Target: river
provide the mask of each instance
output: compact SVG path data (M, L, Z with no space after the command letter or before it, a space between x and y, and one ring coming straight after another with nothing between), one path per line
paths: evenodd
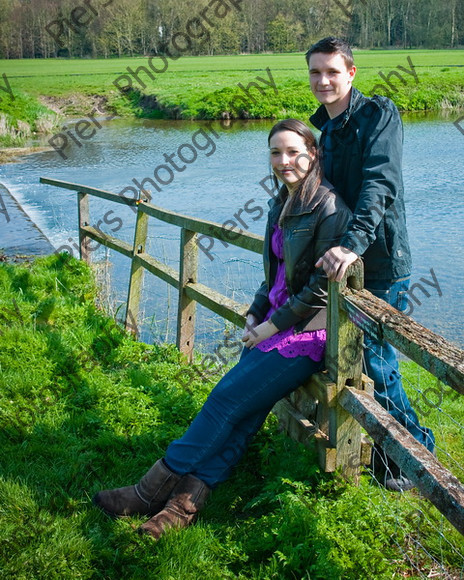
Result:
M75 193L38 183L41 176L88 185L118 193L149 176L154 183L144 182L156 205L182 213L223 223L238 216L244 229L261 235L264 230L268 195L259 182L269 175L266 146L267 134L272 125L270 121L239 121L228 127L217 122L209 123L150 120L114 120L100 123L92 138L78 138L73 128L68 129L68 148L29 155L15 164L0 165L0 182L8 188L57 249L67 245L71 251L77 240L77 206ZM464 254L463 250L464 196L463 163L464 137L453 124L453 117L409 116L404 119L404 171L408 227L413 256L412 284L416 284L409 311L415 320L464 348ZM203 239L204 252L200 252L200 281L241 302L249 302L262 277L260 256L230 246L226 249L221 242ZM175 340L176 291L147 273L144 284L144 322L142 338L148 341ZM91 223L106 232L132 243L134 215L131 209L101 200L91 199ZM98 250L92 255L98 262L108 257L112 266L106 270L112 308L121 314L127 291L129 260L111 251ZM175 268L178 263L178 229L150 219L149 252ZM198 348L208 348L221 339L225 326L218 318L199 307L197 341ZM1 225L4 234L15 224ZM127 189L125 195L133 197L131 190Z

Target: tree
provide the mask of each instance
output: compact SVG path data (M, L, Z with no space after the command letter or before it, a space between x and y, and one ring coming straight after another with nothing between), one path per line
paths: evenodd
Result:
M297 50L298 46L298 41L303 32L303 27L301 23L294 21L287 16L279 13L275 19L268 24L267 31L268 40L270 49L276 52L289 52Z
M451 0L445 4L429 0L242 0L239 11L234 9L223 19L214 18L214 26L209 26L209 38L193 39L186 31L187 23L209 4L210 0L115 0L105 8L103 0L0 0L0 57L7 58L62 57L82 56L103 57L176 52L172 39L177 39L180 54L214 54L225 53L302 50L318 39L328 35L342 36L358 47L458 47L464 45L464 0ZM63 18L69 20L77 7L86 7L91 19L84 25L64 25L62 37L64 47L59 47L46 28L52 21ZM97 16L89 7L89 3L99 12Z
M250 0L243 4L241 17L243 38L242 45L243 52L263 52L266 48L265 35L266 25L269 20L269 16L273 11L272 2L267 3L263 0Z

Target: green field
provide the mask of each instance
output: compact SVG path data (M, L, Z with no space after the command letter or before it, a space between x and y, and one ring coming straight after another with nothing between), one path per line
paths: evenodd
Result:
M127 95L113 84L116 80L122 88L129 84L128 80L118 80L131 67L134 71L141 66L148 67L148 57L101 60L0 60L0 74L6 74L17 101L12 101L5 93L1 93L0 111L8 115L11 123L16 127L18 118L27 121L35 131L34 121L45 114L43 108L33 106L40 97L44 103L57 102L65 114L83 116L92 112L92 104L98 95L104 97L106 109L120 115L192 119L207 119L220 118L225 113L232 117L255 118L279 118L292 116L306 119L317 105L309 90L307 69L303 53L198 57L181 57L174 61L168 58L164 64L158 56L153 59L154 68L165 72L152 72L153 80L144 71L140 72L140 83L132 77L132 91ZM357 51L355 55L358 72L355 85L368 95L374 92L390 96L402 111L435 110L464 107L464 50L383 51ZM256 99L243 102L244 93L236 84L247 85L258 77L269 79L267 67L270 71L277 90L259 81L266 94L260 94L256 88L251 90ZM388 87L378 73L387 76L394 87ZM389 76L394 70L403 77Z
M164 451L171 440L181 436L221 374L217 373L206 380L191 373L190 377L174 345L150 345L137 342L96 306L97 288L87 264L61 253L23 265L0 264L0 571L3 580L72 580L81 579L226 580L388 580L404 578L463 578L463 538L416 490L402 494L389 493L374 483L366 470L358 488L332 474L323 473L318 466L316 449L303 447L281 433L274 417L270 416L231 478L215 490L197 525L162 538L158 544L134 532L143 520L137 517L113 521L91 505L90 497L101 488L133 484ZM412 362L402 365L405 386L421 414L421 421L433 428L439 445L438 458L458 475L464 460L460 426L464 420L464 412L455 392L441 386Z
M155 82L146 77L148 87L146 92L170 99L188 100L193 92L203 96L221 88L233 88L239 81L245 84L270 67L279 88L292 80L307 83L307 68L303 53L286 54L266 54L254 55L181 57L175 61L168 59L169 67L163 74L156 74ZM134 58L90 60L86 59L66 60L60 59L38 60L0 60L0 71L7 74L13 88L35 95L68 95L75 91L90 94L105 94L114 89L112 83L117 76L126 72L128 65L134 69L147 63L147 57ZM354 54L358 69L357 80L358 87L368 92L376 83L382 82L377 72L388 73L399 65L408 68L407 56L411 58L421 83L429 84L441 79L464 86L464 73L457 67L464 67L464 50L384 50L380 51L359 51ZM154 63L162 61L155 57Z

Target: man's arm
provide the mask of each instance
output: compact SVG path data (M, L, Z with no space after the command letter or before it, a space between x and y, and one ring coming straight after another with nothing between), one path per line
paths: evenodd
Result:
M381 102L378 108L373 110L372 105L368 108L371 117L368 125L361 136L362 158L362 185L352 219L338 246L331 249L317 262L316 266L323 266L330 280L340 281L349 265L363 254L376 237L376 230L386 211L402 190L402 157L403 133L401 120L398 112L393 103Z
M359 255L363 254L376 237L376 229L388 208L402 192L402 166L403 130L400 116L395 106L390 101L389 106L384 106L372 112L372 120L368 125L361 136L362 156L362 185L352 219L345 234L342 238L340 245L354 252Z

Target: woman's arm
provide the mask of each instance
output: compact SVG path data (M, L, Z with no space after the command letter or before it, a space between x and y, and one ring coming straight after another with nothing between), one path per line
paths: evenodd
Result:
M280 330L270 321L272 320L268 320L260 324L245 330L242 339L242 340L247 348L252 348L264 340L276 334Z
M256 319L257 323L262 322L264 319L271 306L269 300L269 280L264 280L255 294L254 298L247 312L247 316L251 314ZM265 274L266 277L266 268L265 266L266 260L271 260L272 258L269 254L269 246L270 242L269 238L270 234L270 213L268 213L263 246L263 259Z
M323 268L317 268L313 265L307 281L299 292L288 299L286 303L271 316L271 320L278 330L284 330L317 313L320 309L325 307L327 302L327 289L328 283L327 276ZM340 238L343 234L351 217L350 211L344 206L322 219L317 228L315 233L314 252L315 262L328 250L339 243Z
M258 323L263 320L270 308L270 303L268 297L269 292L268 285L266 281L264 281L256 293L254 299L247 312L247 316L252 314Z

